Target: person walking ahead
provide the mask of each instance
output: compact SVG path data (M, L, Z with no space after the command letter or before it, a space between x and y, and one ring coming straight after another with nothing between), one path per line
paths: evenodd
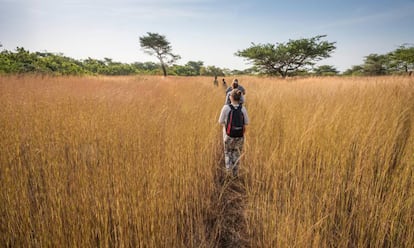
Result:
M238 79L234 79L231 85L232 86L229 86L226 90L226 95L234 89L239 89L242 93L243 96L244 94L245 96L246 92L243 86L240 85Z
M222 80L222 84L223 88L227 89L227 84L224 78Z
M241 96L242 98L242 93L239 89L235 89L229 93L231 103L224 105L221 111L220 116L218 121L223 127L223 140L224 144L225 166L226 170L232 172L234 176L238 175L240 157L243 151L244 139L245 126L249 124L249 120L246 108L240 104Z
M240 85L239 84L237 79L234 79L231 86L226 89L226 93L225 104L230 104L230 97L229 97L231 92L235 89L240 90L242 94L241 93L241 98L239 102L239 103L243 104L245 100L245 98L244 96L246 92L244 88Z

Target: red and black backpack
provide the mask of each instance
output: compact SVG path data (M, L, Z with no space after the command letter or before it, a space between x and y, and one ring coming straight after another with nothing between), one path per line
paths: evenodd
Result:
M227 121L226 134L231 137L243 137L244 133L244 116L242 111L242 107L241 103L236 109L233 105L229 104L230 108L231 108Z

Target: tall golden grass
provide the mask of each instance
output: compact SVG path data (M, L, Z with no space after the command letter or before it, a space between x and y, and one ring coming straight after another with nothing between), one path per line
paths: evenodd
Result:
M283 80L271 78L239 77L240 82L247 89L246 104L251 122L248 128L239 178L223 178L220 170L223 166L221 132L217 119L224 100L224 88L213 86L213 79L204 77L36 77L32 76L14 77L1 76L0 84L0 247L224 247L232 245L238 247L414 247L414 79L409 77L337 78L314 78Z

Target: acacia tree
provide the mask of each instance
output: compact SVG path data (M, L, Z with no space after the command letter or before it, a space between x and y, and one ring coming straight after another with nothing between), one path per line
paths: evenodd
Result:
M353 65L352 67L343 72L343 75L354 76L360 76L364 75L364 69L363 65Z
M330 65L322 65L313 69L315 75L322 76L330 76L337 75L339 72L334 66Z
M203 66L204 63L201 61L188 61L185 66L190 69L191 74L189 75L196 76L200 75L200 71L202 66Z
M155 33L147 32L147 35L140 37L140 45L144 50L147 54L154 55L159 59L163 72L164 76L167 76L166 66L173 63L182 57L178 56L180 55L175 55L172 53L172 49L169 41L162 35Z
M396 69L397 70L401 70L401 69L406 73L408 73L410 69L414 69L414 46L410 46L402 45L399 48L392 52L388 54L390 61L390 66Z
M290 40L286 43L266 44L257 44L252 43L252 46L246 49L237 51L234 55L242 57L253 62L254 66L261 72L271 75L281 74L280 75L285 78L288 74L306 66L310 66L316 64L313 62L329 57L332 52L336 49L335 42L321 41L326 35L320 35L307 39L306 38L295 40Z
M388 72L389 58L385 55L373 54L369 54L371 55L366 56L364 62L363 68L364 70L364 74L369 76L386 75Z

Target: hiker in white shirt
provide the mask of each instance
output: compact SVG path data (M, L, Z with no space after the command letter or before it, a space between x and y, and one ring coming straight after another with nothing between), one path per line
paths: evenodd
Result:
M232 171L233 175L236 176L238 175L240 157L243 151L244 139L245 126L249 124L249 120L246 108L240 104L240 100L242 96L242 91L235 89L229 93L229 97L231 102L230 104L225 104L222 109L220 115L218 122L223 126L223 136L224 148L225 162L225 166L228 171ZM239 107L242 114L242 131L238 137L231 137L231 121L230 114L233 108L235 112Z

